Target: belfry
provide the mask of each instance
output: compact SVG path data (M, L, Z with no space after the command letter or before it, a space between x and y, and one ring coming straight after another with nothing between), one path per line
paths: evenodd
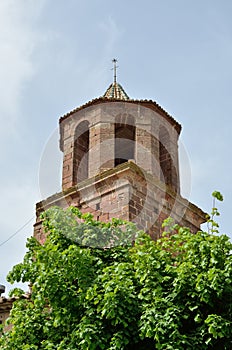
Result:
M182 126L154 101L131 99L117 81L116 74L116 61L114 58L114 81L102 96L86 103L63 116L59 119L60 135L60 149L63 153L62 191L36 204L36 222L34 228L34 234L39 241L43 242L44 238L40 217L41 212L54 205L66 208L71 205L78 207L83 212L91 212L97 220L107 221L115 217L135 222L138 228L147 232L155 239L161 235L161 226L164 219L170 216L179 224L189 227L193 233L199 230L201 223L205 222L205 213L199 208L182 197L180 193L180 186L178 152L178 140Z

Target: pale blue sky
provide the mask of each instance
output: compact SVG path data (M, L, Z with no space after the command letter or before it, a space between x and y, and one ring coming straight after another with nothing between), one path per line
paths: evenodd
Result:
M130 97L138 99L152 99L158 103L182 125L181 144L187 153L191 168L191 181L182 174L183 183L191 183L190 200L206 211L211 210L211 191L220 190L226 199L218 205L222 215L220 219L221 233L232 233L230 220L232 195L231 177L232 119L232 100L231 96L232 78L232 2L228 0L174 0L114 1L108 0L76 1L70 0L1 0L0 5L0 127L1 164L0 244L10 237L34 215L36 202L41 199L40 190L48 195L58 190L60 170L57 156L53 155L53 149L58 150L57 129L59 117L76 107L103 94L112 80L111 59L115 56L119 61L118 79ZM9 269L23 258L26 238L33 233L32 222L9 241L0 246L1 265L0 272L0 283L6 284L5 277ZM43 175L39 176L40 160L50 156L51 147L51 163L55 165L51 172L57 179L45 185ZM184 173L186 167L183 160L182 167Z

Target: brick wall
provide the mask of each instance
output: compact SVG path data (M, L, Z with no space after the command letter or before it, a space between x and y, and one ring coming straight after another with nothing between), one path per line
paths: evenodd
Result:
M175 192L161 181L156 179L150 174L142 170L137 165L130 161L122 164L116 167L80 183L78 187L74 186L67 191L59 193L37 204L37 220L34 233L38 240L43 242L45 238L41 225L41 221L39 217L40 213L53 205L57 205L66 208L73 205L79 208L84 212L91 212L97 220L106 221L110 220L114 217L118 217L136 223L139 229L142 229L151 234L154 239L160 236L162 231L161 226L164 219L170 216L178 223L188 227L194 232L200 229L200 224L205 221L205 213L196 206L190 203Z
M60 125L61 139L60 143L64 156L63 166L62 189L67 189L78 183L78 178L75 174L80 173L79 179L82 180L87 176L82 176L82 172L90 177L92 177L104 171L112 168L121 162L120 159L128 160L130 157L135 160L136 164L146 171L172 187L174 191L179 192L179 178L178 147L177 145L179 133L170 121L159 114L151 108L145 107L138 103L120 102L109 102L87 107L76 112L61 121ZM81 135L83 122L89 127L88 134L85 127ZM76 130L79 130L79 137L76 136Z

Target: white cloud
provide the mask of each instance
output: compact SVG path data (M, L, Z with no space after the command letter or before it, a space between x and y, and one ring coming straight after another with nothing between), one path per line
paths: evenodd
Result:
M24 95L25 84L34 77L35 69L32 56L40 40L38 29L36 27L36 22L45 4L46 0L1 0L0 5L0 107L0 120L1 126L0 130L1 168L1 174L0 191L1 195L0 208L1 215L0 222L0 245L6 240L28 221L34 214L34 206L35 200L38 196L37 190L34 186L30 174L24 170L29 168L22 165L22 161L27 150L27 146L23 145L24 140L21 133L22 129L26 127L22 113L22 99ZM0 247L1 260L0 283L6 284L5 277L11 266L20 260L25 249L25 241L28 236L32 234L32 221L29 226L22 230L12 239Z
M32 52L36 44L36 32L33 28L33 23L40 12L44 3L44 0L32 1L24 1L11 0L0 2L0 81L1 94L0 95L0 121L4 123L4 133L0 136L4 136L7 129L11 134L15 129L15 123L19 114L20 98L22 94L25 81L32 77L34 69L31 59Z

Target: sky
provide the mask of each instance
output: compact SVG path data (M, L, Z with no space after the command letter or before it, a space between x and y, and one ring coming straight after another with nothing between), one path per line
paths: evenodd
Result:
M1 169L0 188L1 192L0 211L0 283L7 286L7 294L12 287L6 281L6 275L13 265L21 261L26 251L26 239L32 235L35 218L35 203L60 190L62 157L58 143L58 121L60 116L103 94L112 81L112 58L118 58L118 80L130 97L136 99L151 99L160 105L182 125L180 140L180 158L182 195L207 212L211 212L212 203L211 193L218 189L224 196L224 201L217 204L221 215L219 219L220 231L232 237L232 229L230 220L232 195L231 177L232 169L231 155L232 145L232 94L232 2L228 0L149 0L139 1L85 0L0 0L0 146L1 151L0 162Z

